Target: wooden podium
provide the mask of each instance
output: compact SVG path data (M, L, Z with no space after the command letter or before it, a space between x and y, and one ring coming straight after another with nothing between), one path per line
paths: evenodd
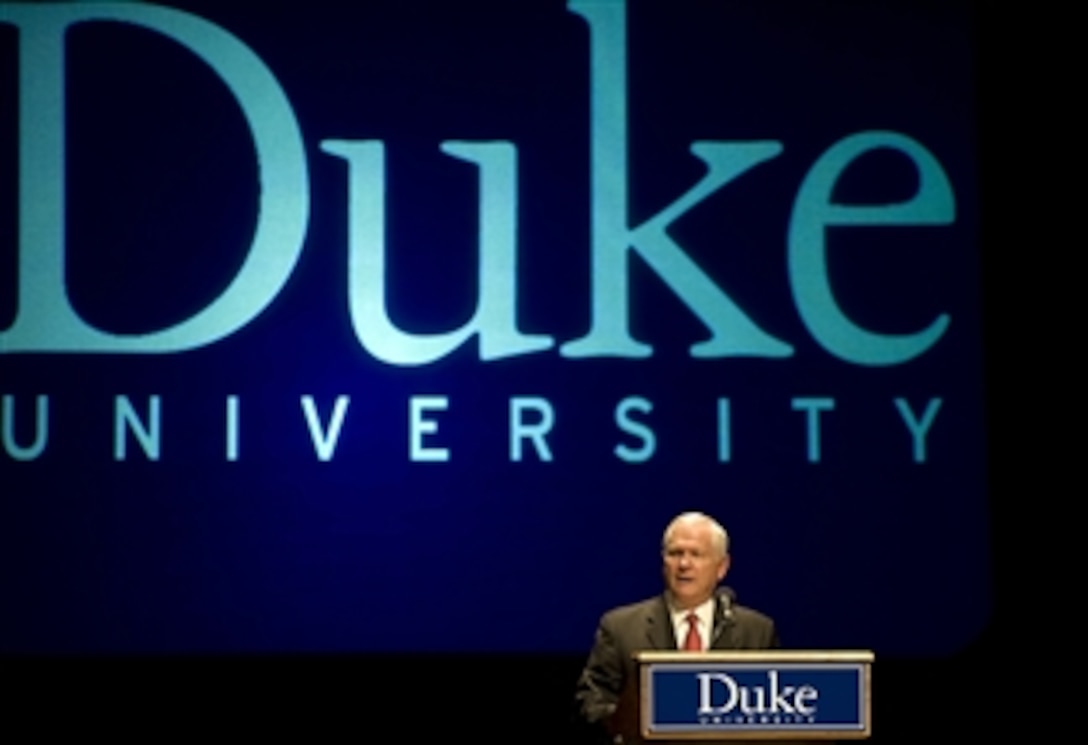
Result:
M869 651L718 651L701 653L649 651L636 653L638 673L622 693L611 727L618 743L655 745L742 740L776 743L863 739L871 736L871 666L875 655Z

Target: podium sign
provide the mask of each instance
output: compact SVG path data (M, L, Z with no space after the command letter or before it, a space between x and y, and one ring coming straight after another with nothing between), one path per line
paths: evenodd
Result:
M817 652L806 651L733 651L696 654L688 652L639 652L641 733L645 740L812 739L846 739L870 737L871 723L870 676L873 653L865 651Z

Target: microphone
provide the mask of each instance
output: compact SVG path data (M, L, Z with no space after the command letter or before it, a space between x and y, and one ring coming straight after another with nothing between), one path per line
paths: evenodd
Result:
M731 620L733 617L733 611L732 606L736 597L735 591L731 588L726 586L719 587L718 601L721 616Z
M734 615L732 606L737 594L729 587L721 586L717 596L717 613L710 643L710 648L714 645L726 627L732 624Z

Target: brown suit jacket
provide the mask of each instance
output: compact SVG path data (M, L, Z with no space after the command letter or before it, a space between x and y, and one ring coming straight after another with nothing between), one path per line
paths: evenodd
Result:
M611 610L601 618L592 651L578 681L576 695L576 715L587 734L602 742L612 742L615 735L621 735L625 743L638 742L637 701L637 669L633 654L646 650L674 650L678 648L665 596L660 596ZM713 650L762 649L778 648L779 643L773 620L759 612L733 603L731 591L724 587L716 599L714 619L709 647Z

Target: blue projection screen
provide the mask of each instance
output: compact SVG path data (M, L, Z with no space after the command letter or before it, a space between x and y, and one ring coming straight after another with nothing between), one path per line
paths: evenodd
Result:
M691 508L715 514L730 532L737 600L774 616L787 647L873 649L880 655L945 656L965 646L988 623L990 599L971 15L963 3L663 2L309 2L254 10L250 3L0 3L0 650L7 652L585 652L603 610L660 592L660 533L671 516ZM941 610L939 626L913 612L920 600Z

